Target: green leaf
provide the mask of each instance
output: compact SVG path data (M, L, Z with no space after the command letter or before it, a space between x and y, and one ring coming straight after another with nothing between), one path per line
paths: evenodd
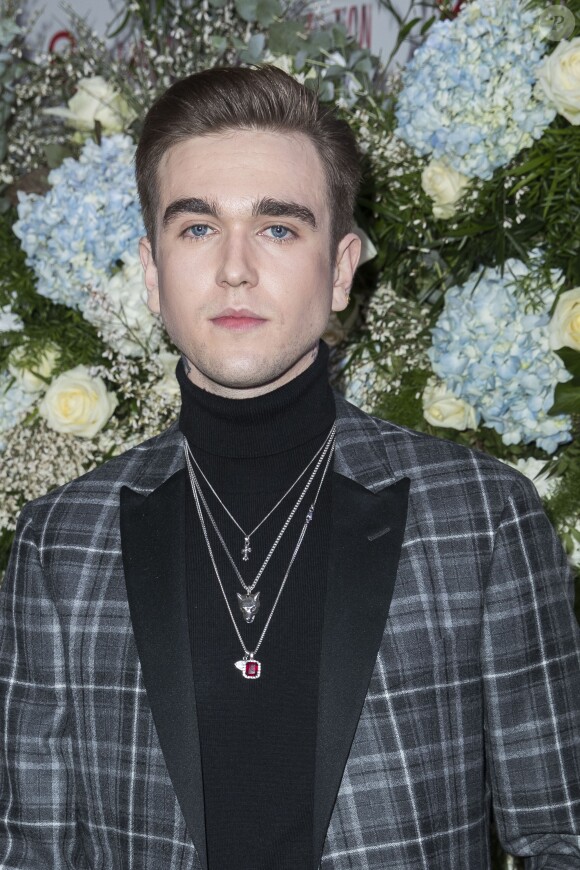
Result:
M61 165L64 159L73 155L73 151L65 146L54 143L50 143L44 146L44 150L46 161L50 169L54 169Z
M294 66L296 71L299 72L302 70L305 65L308 55L307 51L301 50L296 53L294 60ZM275 26L273 24L272 28ZM299 39L300 43L302 41Z
M258 21L261 26L266 27L270 25L275 19L281 15L282 11L279 0L257 0L256 11L256 16Z
M314 49L321 50L325 49L330 51L335 45L335 43L330 32L325 30L314 30L309 36L309 43Z
M423 25L420 30L420 35L425 36L433 24L438 20L436 16L433 16L427 20Z
M568 347L564 347L555 352L562 360L567 370L574 376L574 380L578 380L580 383L580 352Z
M246 52L251 61L258 61L260 58L263 52L265 44L265 35L261 33L257 33L252 35L248 42Z
M275 55L296 55L295 60L295 67L299 71L303 65L306 56L306 52L300 50L304 41L300 38L303 30L300 22L284 21L272 23L269 29L269 33L268 42L270 51ZM299 61L299 55L304 56L301 65Z
M567 382L558 384L555 391L555 403L549 411L549 415L566 414L580 414L580 384L574 384L574 382Z
M223 36L215 34L211 36L210 42L213 48L219 53L223 53L227 46L227 38Z
M543 166L548 162L550 162L550 155L542 155L529 160L518 167L512 167L506 172L510 176L518 176L525 175L538 168Z
M319 100L323 102L328 102L334 100L334 86L332 82L326 79L321 81L319 91Z
M131 11L124 12L122 9L116 19L121 19L120 23L116 28L115 26L115 18L109 25L107 29L107 39L113 39L121 33L125 28L128 24L131 18ZM112 32L109 28L115 27L115 28Z
M257 10L258 0L235 0L235 7L237 12L242 19L248 22L255 22L257 18Z

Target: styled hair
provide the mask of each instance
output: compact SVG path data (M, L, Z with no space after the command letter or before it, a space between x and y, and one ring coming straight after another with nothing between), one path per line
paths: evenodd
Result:
M239 129L305 134L313 144L321 160L325 176L330 217L330 259L334 266L338 243L352 228L354 207L361 179L360 154L353 132L347 123L337 117L333 109L320 103L317 94L275 66L262 65L251 67L216 67L193 74L173 84L152 106L146 115L136 154L136 178L145 227L154 253L157 233L157 213L160 199L158 169L164 154L174 145L190 138Z

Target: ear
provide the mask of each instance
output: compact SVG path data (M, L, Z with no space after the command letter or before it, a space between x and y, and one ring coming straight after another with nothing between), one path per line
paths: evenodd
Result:
M238 599L241 601L243 600L243 596L242 594L238 592L237 595Z
M334 271L332 305L332 311L340 311L347 307L349 299L350 290L353 282L354 276L361 254L362 242L358 235L354 233L349 233L342 238L338 245L336 261Z
M151 244L147 237L142 237L139 242L139 253L144 273L144 278L147 291L147 305L151 312L155 314L160 314L158 271L154 259Z

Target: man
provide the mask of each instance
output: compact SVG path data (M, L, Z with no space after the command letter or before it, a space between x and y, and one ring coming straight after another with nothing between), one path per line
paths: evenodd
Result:
M490 816L507 851L527 857L529 868L580 868L578 722L580 695L577 630L565 557L530 483L490 457L371 418L332 393L326 378L327 349L319 341L330 311L345 308L361 245L350 227L360 171L352 133L308 91L276 68L207 70L174 85L149 111L137 153L137 177L147 232L140 248L150 303L184 357L176 372L183 396L179 425L24 508L1 596L2 778L0 865L4 868L208 868L212 870L272 870L276 868L488 868Z

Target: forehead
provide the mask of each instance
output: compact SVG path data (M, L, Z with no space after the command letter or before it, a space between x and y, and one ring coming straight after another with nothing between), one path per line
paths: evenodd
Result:
M249 130L236 130L187 139L171 147L165 154L159 164L158 177L160 208L162 214L169 203L181 197L209 196L220 200L229 211L242 213L256 197L266 196L297 201L309 206L322 224L325 220L327 207L326 182L322 162L311 140L305 134Z

